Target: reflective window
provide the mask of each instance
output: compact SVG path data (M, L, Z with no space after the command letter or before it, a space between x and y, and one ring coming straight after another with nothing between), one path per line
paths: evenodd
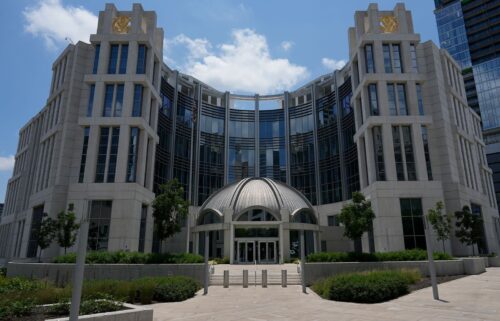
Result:
M414 44L410 44L410 51L411 61L412 71L414 72L418 72L418 65L417 56L416 47Z
M393 72L398 73L402 73L403 71L400 46L399 44L392 44L392 58Z
M137 74L145 74L146 70L147 49L146 45L139 45L138 48L137 64L136 71Z
M379 115L379 111L377 93L377 85L375 84L372 84L368 85L368 96L370 108L370 115L375 116Z
M368 44L364 46L365 52L365 56L366 72L369 73L375 73L375 68L373 52L373 46L370 44Z
M87 111L86 115L87 117L91 117L92 115L93 105L95 90L95 84L91 84L93 85L90 85L89 98L87 106Z
M386 178L385 171L383 147L382 130L381 126L374 126L372 129L373 139L374 155L375 159L376 177L376 181L385 181Z
M212 117L204 115L201 115L200 120L200 130L205 133L223 135L224 133L224 120L222 119Z
M389 113L392 117L393 116L397 115L397 107L396 100L395 85L388 82L387 87L388 105Z
M252 209L242 214L238 217L237 221L277 221L276 217L272 214L263 209Z
M89 225L87 249L94 251L107 250L108 248L109 234L111 221L112 201L93 200L91 203L91 209Z
M97 159L96 166L95 183L109 182L114 182L116 167L117 152L118 148L119 140L119 127L101 127L100 132Z
M330 215L326 218L328 218L328 226L338 226L336 227L340 226L340 221L339 223L338 216L336 215Z
M98 67L99 61L100 50L100 46L98 43L95 47L94 61L93 68L93 74L97 74Z
M483 127L483 130L494 129L500 128L500 57L498 57L473 66L473 71L476 87L480 110Z
M145 246L146 227L147 221L147 214L148 206L146 205L142 205L141 210L140 228L139 231L139 240L138 251L140 252L144 252Z
M427 172L428 176L428 180L433 180L432 170L430 158L429 148L429 144L428 131L427 127L422 125L421 127L422 137L424 148Z
M105 88L104 104L103 111L103 117L109 117L111 116L113 100L114 90L114 86L115 85L107 84Z
M84 136L83 143L81 160L80 165L79 178L78 183L83 183L86 161L89 137L90 127L85 127L84 130Z
M423 216L422 203L420 198L400 198L400 207L401 213L404 238L405 249L413 249L415 248L426 249L426 245L424 227Z
M229 128L229 133L230 137L247 138L254 138L255 134L255 122L235 121L230 121Z
M397 90L399 109L399 115L408 115L407 103L406 96L406 92L405 85L403 84L397 84Z
M115 74L118 60L118 57L119 45L111 45L110 52L109 60L108 65L108 74Z
M291 135L302 134L312 131L314 127L314 119L312 114L301 117L290 119L290 133Z
M128 45L124 44L125 45L121 45L120 64L119 69L119 73L121 74L125 74L126 72L127 65L128 51Z
M389 83L387 84L388 106L390 116L403 115L408 115L407 101L406 96L406 88L404 84L399 84Z
M98 183L104 182L106 161L108 148L109 134L110 128L106 127L102 127L100 130L100 136L99 141L97 158L96 167L95 182Z
M138 84L137 83L134 87L133 107L132 110L132 117L141 117L142 113L143 97L143 86Z
M418 106L419 115L424 115L424 108L422 94L422 89L420 84L416 84L416 91Z
M388 44L384 44L383 47L383 53L384 65L385 73L392 73L392 67L391 58L390 47Z
M415 160L414 156L412 139L411 130L411 126L401 126L403 137L404 148L407 177L408 180L413 181L417 179L416 170Z
M124 85L122 84L118 84L116 88L116 94L114 108L114 115L115 117L119 117L122 116L123 103L124 89Z
M135 182L136 180L137 163L138 157L138 152L139 136L140 132L139 128L135 127L131 127L130 130L129 148L128 153L127 169L126 180L128 182Z
M162 104L160 110L163 114L170 118L172 115L172 111L173 103L171 99L166 95L165 96L162 92L161 97Z
M404 165L402 149L401 139L399 126L393 126L392 129L393 139L394 151L396 170L397 175L397 179L401 181L405 180Z
M116 167L118 150L119 137L120 129L119 127L113 127L112 130L111 140L108 161L107 182L110 183L110 182L114 182L115 178Z

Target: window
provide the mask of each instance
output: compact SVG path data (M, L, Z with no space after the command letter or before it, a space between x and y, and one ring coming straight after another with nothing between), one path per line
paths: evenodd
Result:
M105 88L104 102L103 111L103 117L112 117L110 116L118 117L122 116L123 102L124 88L123 84L112 85L114 84L107 84ZM116 91L116 96L114 95Z
M394 150L397 179L401 181L405 180L404 167L403 155L402 153L401 138L400 133L399 126L393 126L392 128L393 140Z
M402 220L404 239L405 249L413 249L415 248L426 249L426 244L424 228L423 215L422 204L420 198L401 198L400 201L400 205Z
M417 58L416 47L414 44L410 44L410 51L411 61L412 71L414 72L418 72L418 65Z
M404 150L405 154L405 159L407 176L407 180L412 181L417 180L416 169L415 160L413 150L411 130L411 126L401 126L403 135Z
M119 45L111 45L110 52L109 60L108 65L108 74L115 74L116 72L116 68L118 60L118 55Z
M383 51L384 65L385 73L392 73L391 55L390 52L390 46L386 44L384 44L383 47Z
M114 115L115 117L119 117L122 116L123 102L124 89L124 85L123 84L119 84L115 87L117 88L116 93L114 108Z
M92 115L93 105L95 90L95 84L91 84L93 85L90 85L89 99L88 101L86 117L91 117Z
M116 165L117 154L119 139L119 127L102 127L100 130L100 134L97 157L96 168L95 181L96 183L109 182L114 182L115 177Z
M403 115L408 115L407 103L406 96L406 88L404 84L399 84L389 83L387 84L388 106L390 116Z
M125 74L126 72L127 67L128 51L128 44L127 46L126 44L121 46L120 62L119 71L120 74Z
M416 168L414 155L412 141L411 130L411 126L393 126L392 128L394 148L396 171L398 180L408 180L413 181L417 179L416 174Z
M373 46L370 44L366 44L364 50L365 48L365 54L366 72L369 73L375 73L375 68L373 52Z
M107 182L114 182L115 178L116 166L118 150L118 146L120 129L119 127L112 127L111 141L109 154L108 161L108 165Z
M133 126L130 130L130 134L129 147L127 167L127 182L135 182L136 180L137 163L138 153L139 128Z
M432 170L431 165L429 149L428 138L428 131L427 127L422 125L421 128L423 144L425 157L426 164L428 177L428 180L433 180Z
M372 128L373 132L373 143L375 160L376 176L376 181L385 181L385 166L384 161L383 146L382 131L381 126L375 126Z
M403 71L403 69L401 61L401 54L400 45L398 44L393 44L392 47L392 60L393 72L398 73L402 73Z
M98 251L101 250L108 250L108 245L109 235L111 219L112 201L101 201L93 200L91 206L91 210L89 223L88 240L87 246L88 250Z
M146 65L147 49L146 45L139 45L138 50L137 64L136 71L137 74L145 74L146 69Z
M336 215L329 215L328 218L328 226L336 226L336 227L340 226L340 224L338 220L338 216Z
M398 115L397 114L397 110L396 97L395 88L394 84L388 83L387 85L387 89L389 114L392 116Z
M84 135L81 160L79 175L79 183L83 183L86 161L88 145L89 136L90 128L85 126L84 131Z
M99 59L100 51L100 46L98 43L95 47L94 63L93 66L93 74L97 74L98 68Z
M416 84L416 91L418 106L419 115L424 115L424 110L422 94L422 89L420 84Z
M139 240L138 251L140 252L144 252L145 244L146 227L148 206L146 205L142 205L141 210L140 228L139 231Z
M104 127L100 129L100 137L99 141L97 158L96 169L95 182L97 183L104 182L106 161L107 155L109 135L109 127Z
M143 86L141 85L136 84L134 88L134 94L133 103L132 116L135 117L140 117L142 114L143 94Z
M484 255L485 254L489 253L488 250L485 234L484 227L484 223L481 223L479 236L477 244L478 249L479 253ZM476 216L478 216L482 219L483 219L482 210L482 206L474 203L471 203L471 213Z
M377 94L377 85L375 84L372 84L368 85L368 94L370 109L370 113L372 116L376 116L379 115L378 101Z
M44 214L44 204L33 208L31 224L28 244L26 257L30 258L31 257L36 257L38 249L38 238L40 229Z
M108 84L105 88L104 106L103 111L103 117L107 117L111 116L112 107L114 90L114 85Z
M406 94L405 85L403 84L397 84L397 90L399 109L399 115L408 115L407 105L406 100Z

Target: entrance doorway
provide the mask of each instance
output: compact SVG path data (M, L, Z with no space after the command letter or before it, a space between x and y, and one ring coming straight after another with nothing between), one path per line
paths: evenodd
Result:
M278 240L235 240L235 250L236 262L242 264L263 263L270 264L277 263L278 253Z

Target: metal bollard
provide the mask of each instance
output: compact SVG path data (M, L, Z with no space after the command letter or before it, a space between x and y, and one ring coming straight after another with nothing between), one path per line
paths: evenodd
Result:
M229 270L224 270L223 275L223 286L224 288L228 288L229 286Z
M262 286L263 288L267 288L267 270L262 270Z
M248 288L248 270L243 270L243 288Z
M282 287L287 287L287 270L282 270L281 273L281 279Z

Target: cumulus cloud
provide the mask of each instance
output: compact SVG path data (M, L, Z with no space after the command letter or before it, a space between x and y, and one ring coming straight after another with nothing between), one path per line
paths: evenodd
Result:
M332 70L341 69L346 63L346 61L344 60L340 60L332 59L324 57L321 61L324 67L330 70Z
M179 45L185 46L188 51L186 62L181 65L182 71L199 79L218 89L243 92L272 93L290 89L298 83L309 76L307 68L291 63L288 59L272 57L265 36L261 35L250 29L237 29L232 31L230 43L225 43L215 46L216 50L212 50L212 44L205 39L192 39L182 34L167 42L168 51L172 51L172 46Z
M82 7L64 6L60 0L41 0L34 6L25 8L23 12L25 19L25 30L37 37L41 37L49 49L55 49L59 45L67 43L66 38L71 39L75 44L78 40L89 42L89 35L96 32L98 19L96 15Z
M14 167L15 159L13 155L8 155L10 156L0 156L0 171L9 171L13 169Z
M289 51L292 47L295 44L291 41L283 41L281 44L281 48L285 51Z

